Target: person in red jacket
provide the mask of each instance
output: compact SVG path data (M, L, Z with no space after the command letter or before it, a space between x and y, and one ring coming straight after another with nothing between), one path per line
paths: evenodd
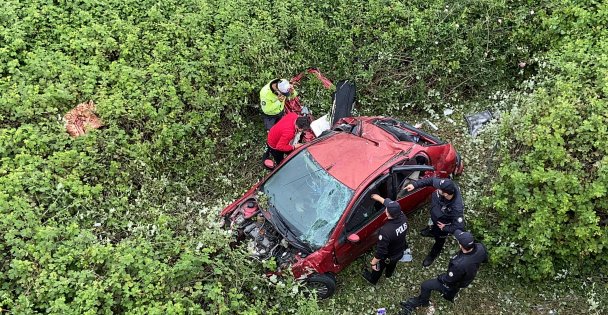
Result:
M298 116L298 114L292 112L285 115L269 130L267 137L267 150L264 156L264 163L267 167L272 168L267 161L270 154L272 156L278 165L286 155L303 144L294 141L296 134L306 129L310 128L310 123L307 117Z

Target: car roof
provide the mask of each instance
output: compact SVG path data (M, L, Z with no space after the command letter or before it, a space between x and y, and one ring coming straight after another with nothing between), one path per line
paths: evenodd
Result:
M361 136L346 132L336 133L321 141L311 145L307 148L315 160L331 175L354 191L372 174L388 161L396 156L410 151L415 144L411 142L399 141L392 135L373 124L374 119L367 118L358 120L361 124Z

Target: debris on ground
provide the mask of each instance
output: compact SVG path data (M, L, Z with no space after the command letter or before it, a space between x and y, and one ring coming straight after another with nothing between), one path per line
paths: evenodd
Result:
M483 124L487 123L488 122L492 119L492 113L488 110L482 112L469 115L465 115L465 119L467 122L470 134L474 137L478 134Z
M435 124L431 122L427 119L424 119L424 122L434 130L438 130L439 129Z
M67 112L64 116L65 123L65 127L70 136L75 137L82 136L87 132L91 130L100 128L103 125L100 119L95 115L95 111L96 107L93 101L89 101L87 102L81 103L71 110Z

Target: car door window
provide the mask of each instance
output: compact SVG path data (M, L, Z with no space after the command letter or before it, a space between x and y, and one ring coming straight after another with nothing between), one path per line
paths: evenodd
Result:
M398 183L396 201L404 197L410 193L410 192L404 189L408 185L414 181L420 178L421 170L414 170L416 171L411 171L399 172L395 174L396 179L396 183Z
M349 233L355 232L380 214L385 207L371 198L371 194L377 194L384 197L392 191L390 176L385 175L370 189L369 189L359 198L348 220L346 227L346 231Z
M419 179L423 177L433 171L433 167L429 165L420 165L416 163L416 159L410 159L412 160L407 160L395 166L391 170L393 177L393 181L395 184L394 190L396 191L396 200L400 200L407 196L416 191L409 192L403 188L407 187L406 186Z

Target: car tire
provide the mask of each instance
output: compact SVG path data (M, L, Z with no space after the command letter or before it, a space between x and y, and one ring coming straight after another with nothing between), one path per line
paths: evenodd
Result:
M330 297L334 294L336 287L336 279L332 275L326 274L316 274L305 280L305 284L307 288L311 291L316 290L316 294L318 299L325 299Z

